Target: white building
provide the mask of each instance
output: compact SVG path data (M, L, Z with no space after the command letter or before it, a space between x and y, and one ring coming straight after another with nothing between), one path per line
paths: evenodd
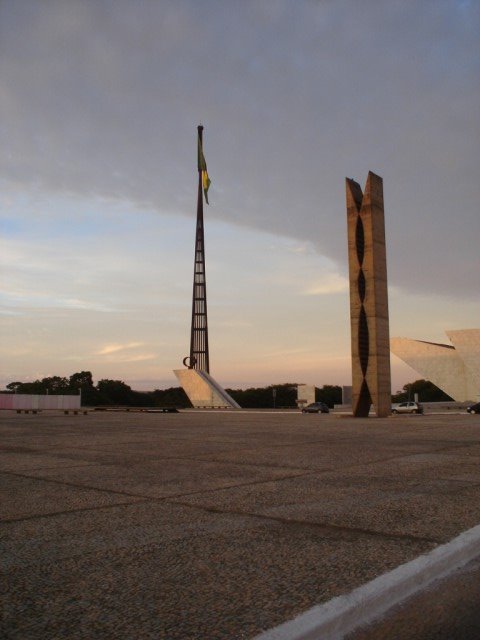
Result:
M466 329L464 330L452 330L446 332L452 344L441 344L399 337L391 338L390 343L391 351L406 363L449 395L456 401L478 401L480 397L480 329Z

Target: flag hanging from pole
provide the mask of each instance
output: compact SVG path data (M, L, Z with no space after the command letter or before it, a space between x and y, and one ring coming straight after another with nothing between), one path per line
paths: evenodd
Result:
M208 191L211 181L208 175L207 167L203 152L202 143L199 134L198 139L198 170L201 171L202 185L206 203L209 204L208 199Z

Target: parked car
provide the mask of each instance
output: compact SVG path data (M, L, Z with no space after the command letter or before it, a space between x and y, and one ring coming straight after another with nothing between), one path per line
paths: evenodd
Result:
M480 414L480 402L475 404L474 404L467 407L466 411L471 414Z
M308 405L302 409L302 413L329 413L329 409L327 405L325 403L321 402L315 402Z
M416 402L402 402L392 406L392 414L408 413L419 414L423 413L423 406Z

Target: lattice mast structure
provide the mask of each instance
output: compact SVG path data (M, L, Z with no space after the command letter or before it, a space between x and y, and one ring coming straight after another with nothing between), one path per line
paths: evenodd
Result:
M193 288L190 351L188 367L192 369L201 370L209 373L209 355L207 303L205 257L203 200L204 177L203 138L203 128L201 124L198 128L198 185L196 231L195 242Z

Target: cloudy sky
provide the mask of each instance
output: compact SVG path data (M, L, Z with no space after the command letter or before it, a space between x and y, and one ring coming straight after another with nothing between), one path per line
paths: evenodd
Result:
M369 169L384 178L391 335L446 342L445 330L480 326L480 220L479 211L480 1L470 0L0 0L0 66L1 346L0 387L11 381L91 370L95 379L122 379L138 390L177 385L172 372L188 353L196 200L196 126L203 122L205 154L212 182L206 216L206 250L212 373L223 385L235 387L286 382L350 384L350 370L346 228L344 180L347 175L364 184ZM392 355L393 390L419 376Z

